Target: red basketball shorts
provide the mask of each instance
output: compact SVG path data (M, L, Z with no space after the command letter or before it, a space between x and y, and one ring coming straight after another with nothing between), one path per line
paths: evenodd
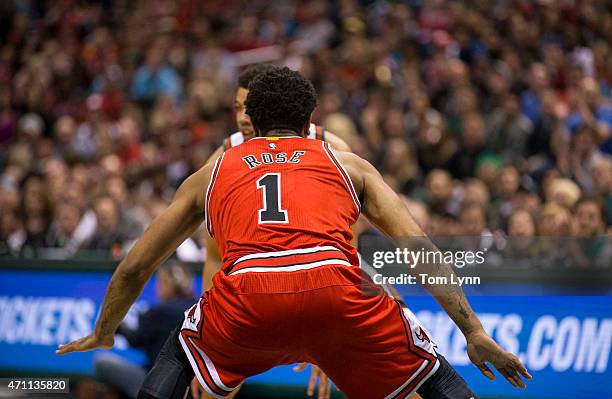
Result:
M216 273L214 287L186 312L179 339L200 383L214 397L223 398L247 378L279 365L305 361L318 365L349 398L406 398L437 370L439 364L429 335L409 310L384 293L362 274L358 267L325 264L305 269L294 266L288 267L260 268L235 274ZM364 291L371 292L378 289L381 295L365 295Z

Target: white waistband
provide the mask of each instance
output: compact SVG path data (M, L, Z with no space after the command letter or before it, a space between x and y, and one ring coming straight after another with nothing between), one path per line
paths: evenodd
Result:
M330 246L319 246L315 247L300 249L290 250L271 252L259 253L251 254L243 256L237 260L233 264L235 265L239 263L247 260L267 258L271 258L287 256L313 253L327 251L332 251L330 250L341 252L337 248Z

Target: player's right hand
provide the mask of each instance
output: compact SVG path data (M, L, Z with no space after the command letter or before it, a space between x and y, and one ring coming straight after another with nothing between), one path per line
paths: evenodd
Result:
M317 399L330 399L331 395L331 387L332 383L328 376L323 372L320 368L313 364L310 379L307 388L307 394L309 397L313 396L315 388L317 385L317 379L318 381L318 394ZM293 371L299 372L304 370L308 365L308 363L301 363L293 367Z
M532 377L518 358L514 354L504 351L485 331L479 331L466 336L467 346L467 352L470 359L483 374L492 381L495 378L493 373L486 363L489 362L500 372L512 386L516 387L525 388L525 384L521 378L521 375L529 381Z

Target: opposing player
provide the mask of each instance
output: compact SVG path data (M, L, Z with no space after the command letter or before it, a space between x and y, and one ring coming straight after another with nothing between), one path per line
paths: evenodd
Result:
M435 249L410 216L402 202L370 164L353 154L333 151L323 142L305 139L316 100L312 85L298 74L284 67L262 74L252 82L246 105L258 137L221 155L214 165L208 164L182 184L169 208L151 225L113 274L94 333L57 349L59 354L113 346L113 333L158 265L204 220L219 245L224 262L222 273L216 273L212 289L187 311L180 329L170 336L140 391L139 398L182 398L193 373L210 394L221 399L246 378L280 364L307 361L319 366L349 398L404 398L416 390L425 398L471 398L473 394L442 356L433 351L433 344L415 318L359 271L349 228L361 212L401 246ZM532 378L517 357L503 350L487 335L458 285L425 286L464 333L469 357L489 379L494 375L486 363L490 363L514 386L525 387L521 377ZM453 272L448 264L418 264L413 271L449 279ZM381 295L372 295L378 289Z

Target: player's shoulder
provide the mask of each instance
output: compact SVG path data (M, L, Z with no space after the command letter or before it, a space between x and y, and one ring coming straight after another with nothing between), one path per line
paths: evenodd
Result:
M311 123L309 130L308 138L320 140L329 143L334 150L347 151L351 151L350 147L345 141L335 134L321 126Z
M201 195L202 191L206 191L211 181L214 169L217 167L219 158L211 159L203 166L198 170L186 178L178 189L175 198L179 198L193 202L195 206L195 209L203 209L203 196Z
M333 153L339 162L344 168L351 179L358 193L363 186L364 179L369 175L380 175L376 169L371 163L357 155L349 151L342 151L334 150Z
M341 138L335 134L329 131L328 130L324 137L324 141L330 144L330 145L334 150L347 152L351 152L351 149L349 145Z
M334 154L342 164L346 168L363 168L368 162L362 158L355 154L349 151L345 151L331 148ZM328 145L331 146L330 142Z
M214 161L220 158L222 154L233 148L235 148L242 144L246 142L244 135L241 131L239 131L232 134L224 139L221 146L217 147L217 148L209 157L206 162Z

